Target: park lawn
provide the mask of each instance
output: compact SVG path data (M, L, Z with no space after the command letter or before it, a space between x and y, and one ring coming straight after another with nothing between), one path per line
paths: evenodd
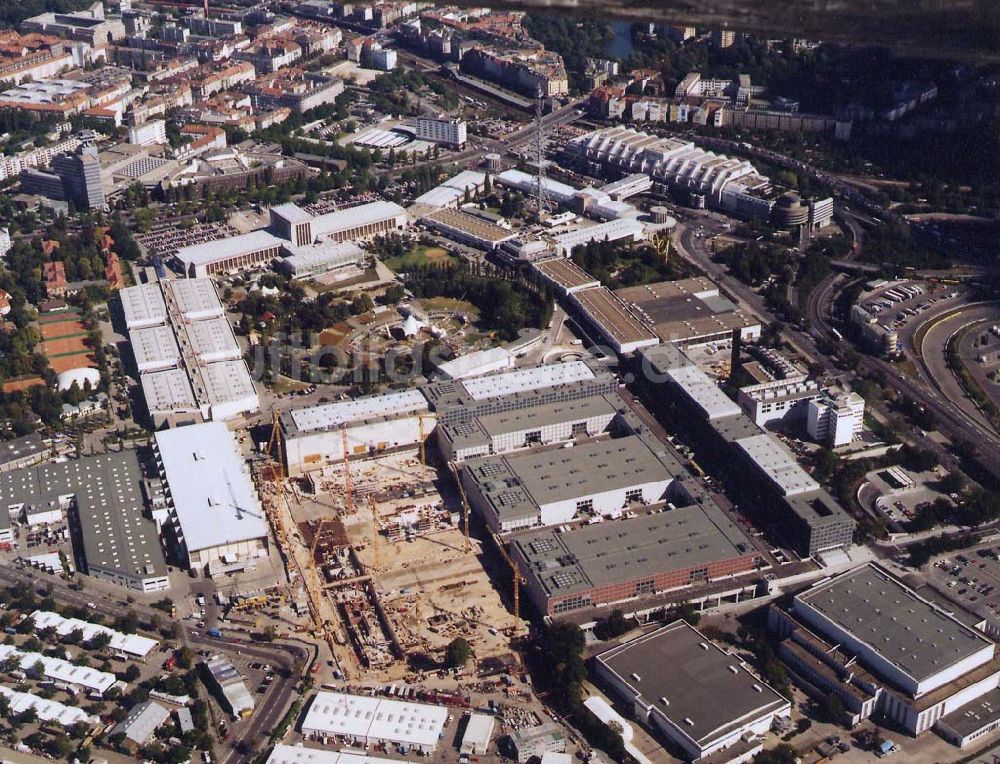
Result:
M433 298L421 298L420 303L424 310L429 313L443 311L458 312L465 313L473 322L478 321L480 315L479 310L476 306L469 302L455 298L443 297L437 297Z
M392 257L384 261L387 266L394 271L406 271L425 265L443 266L457 264L459 259L447 252L444 248L436 246L418 245L401 257Z

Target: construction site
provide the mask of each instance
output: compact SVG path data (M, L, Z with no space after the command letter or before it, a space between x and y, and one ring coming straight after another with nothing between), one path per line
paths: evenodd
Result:
M286 478L279 457L256 470L264 505L289 572L293 592L301 587L309 612L298 628L326 640L345 678L358 677L363 670L367 679L387 682L403 680L414 672L406 656L423 656L426 668L442 662L447 645L459 635L471 642L478 663L506 655L519 626L511 610L516 599L509 590L501 595L490 581L511 582L509 570L486 571L484 565L506 565L492 543L484 556L481 539L466 535L468 506L450 471L429 466L422 446L369 457L346 458L300 477ZM280 454L277 435L271 444L270 452Z

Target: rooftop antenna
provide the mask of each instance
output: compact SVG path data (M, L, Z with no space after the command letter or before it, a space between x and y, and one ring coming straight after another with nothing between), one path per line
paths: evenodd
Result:
M543 141L543 112L544 98L541 86L537 86L535 107L536 137L537 183L536 194L538 218L541 222L545 208L545 187L544 183L545 177Z

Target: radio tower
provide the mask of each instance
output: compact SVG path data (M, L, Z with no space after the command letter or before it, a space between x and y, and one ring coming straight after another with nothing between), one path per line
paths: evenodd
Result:
M538 220L541 221L546 207L544 178L545 180L545 163L543 133L543 110L544 98L540 85L536 92L535 114L536 126L536 137L537 183L536 194Z

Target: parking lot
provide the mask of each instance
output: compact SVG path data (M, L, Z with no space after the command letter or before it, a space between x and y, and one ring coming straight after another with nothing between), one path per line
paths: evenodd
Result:
M942 591L948 591L948 596L968 609L984 617L1000 623L1000 544L973 550L967 550L940 558L934 562L928 573L928 578Z

